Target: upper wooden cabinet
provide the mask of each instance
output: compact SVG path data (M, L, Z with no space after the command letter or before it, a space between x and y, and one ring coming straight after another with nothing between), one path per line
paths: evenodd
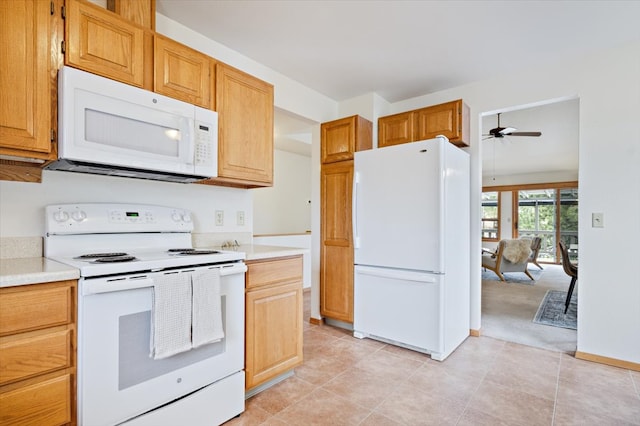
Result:
M155 24L156 2L155 0L107 0L107 9L111 10L126 19L151 30L155 31Z
M212 108L213 99L212 86L213 88L214 60L200 52L166 37L156 34L154 38L154 60L155 72L154 91L158 93L198 105L204 108Z
M461 100L454 101L393 115L379 118L378 125L378 147L381 147L433 138L439 135L444 135L455 145L463 147L469 145L469 107Z
M151 59L151 33L145 35L145 29L105 9L85 1L77 0L66 0L66 6L65 43L66 47L65 64L132 85L152 90L151 83L145 76L145 68L152 72Z
M321 124L321 160L322 164L353 159L354 152L372 148L372 123L361 117L356 115Z
M382 147L387 146L401 144L414 141L414 126L415 120L413 111L411 111L384 117L381 117L378 122L378 147Z
M1 0L0 5L0 61L2 68L0 75L0 156L3 160L34 161L41 164L56 157L55 145L52 141L56 132L56 73L60 56L58 52L62 34L62 20L59 12L62 2L58 0L53 2L34 0ZM6 175L7 167L3 164L1 175L2 179L12 179Z
M218 162L218 177L202 183L226 184L234 186L249 187L271 186L273 182L273 109L274 105L272 85L223 63L217 63L215 75L216 86L215 91L215 108L219 115L218 145L219 149Z

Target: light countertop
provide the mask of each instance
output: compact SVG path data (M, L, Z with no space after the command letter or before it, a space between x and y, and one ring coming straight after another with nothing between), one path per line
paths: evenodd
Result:
M236 248L235 251L244 252L246 256L247 261L264 259L282 257L306 254L310 250L303 248L286 247L265 245L254 245L256 244L246 245L243 244ZM231 250L228 248L224 248L224 250Z
M18 258L0 259L0 287L6 287L51 282L73 279L80 279L79 270L67 265L42 257L33 257L31 258ZM235 249L240 252L244 252L248 261L306 254L310 250L303 248L298 248L262 245L241 245Z
M70 266L42 257L0 259L0 287L6 287L31 284L77 279L79 278L79 270Z

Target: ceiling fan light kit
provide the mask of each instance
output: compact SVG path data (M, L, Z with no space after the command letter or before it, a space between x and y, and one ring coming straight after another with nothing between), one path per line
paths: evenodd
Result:
M498 138L502 138L507 135L508 136L528 136L539 137L542 133L538 131L534 132L518 132L516 128L510 127L500 127L500 113L497 114L498 119L498 123L496 128L491 129L488 134L484 135L489 137L487 139L491 137Z

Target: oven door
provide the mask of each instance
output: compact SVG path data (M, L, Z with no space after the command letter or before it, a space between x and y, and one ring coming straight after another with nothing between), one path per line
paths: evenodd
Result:
M244 273L247 267L242 263L236 263L221 268L221 289L223 325L225 336L221 341L207 345L163 359L155 360L150 356L150 330L153 287L153 277L163 272L80 280L78 335L78 418L80 424L93 426L117 424L155 409L176 400L237 373L242 373L244 361ZM192 411L186 411L183 417L186 424L199 424ZM237 391L241 408L235 415L244 410L244 388ZM179 273L191 273L204 267L182 269Z

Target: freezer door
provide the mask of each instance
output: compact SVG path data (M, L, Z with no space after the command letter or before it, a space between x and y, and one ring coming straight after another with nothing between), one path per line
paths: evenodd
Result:
M442 349L441 316L441 296L443 276L419 272L356 266L354 285L354 336L378 338L432 353L440 353Z
M439 272L444 272L442 250L443 236L443 148L444 138L397 145L355 153L353 213L355 264Z

